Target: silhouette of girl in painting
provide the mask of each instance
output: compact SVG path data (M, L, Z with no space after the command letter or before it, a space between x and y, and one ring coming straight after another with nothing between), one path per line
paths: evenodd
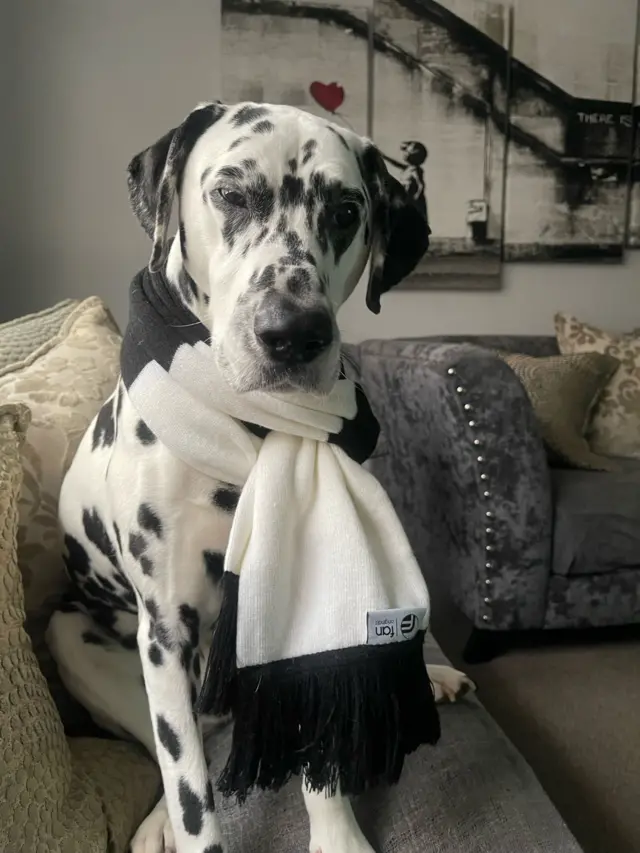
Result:
M423 214L428 226L428 210L423 166L428 156L427 148L422 143L415 141L406 141L401 143L400 147L402 154L402 162L397 161L383 153L384 159L402 172L401 181L414 203Z

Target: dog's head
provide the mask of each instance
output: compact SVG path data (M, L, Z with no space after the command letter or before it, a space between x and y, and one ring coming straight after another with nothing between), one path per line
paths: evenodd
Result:
M153 241L150 269L156 271L166 264L167 277L179 288L187 304L211 332L211 349L229 382L239 391L300 388L324 393L332 387L338 371L340 342L335 312L354 289L371 258L367 306L378 314L381 295L412 271L428 247L428 228L420 212L412 205L400 183L390 176L378 151L370 141L322 119L291 107L244 103L232 107L214 103L200 106L177 127L132 159L128 169L130 197L134 212ZM178 211L178 235L169 246L167 235L175 197Z

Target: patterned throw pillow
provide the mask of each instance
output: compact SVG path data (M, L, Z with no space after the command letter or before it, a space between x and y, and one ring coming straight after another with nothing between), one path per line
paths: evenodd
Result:
M52 339L59 331L64 321L78 304L79 300L69 299L36 313L19 317L6 323L0 324L0 371L10 366L23 361Z
M24 405L0 405L0 726L2 770L0 777L0 850L30 853L123 853L129 849L128 841L156 798L159 775L156 765L136 745L104 739L84 738L65 739L62 724L23 627L24 615L23 587L16 556L18 505L21 483L21 449L28 426L29 412Z
M562 353L581 353L590 352L607 353L619 360L620 366L607 385L594 411L587 437L594 452L606 455L640 459L640 331L636 330L626 335L613 335L598 328L582 322L570 315L559 313L555 316L555 327L559 348Z
M612 460L601 457L592 451L584 435L594 406L607 383L620 364L611 356L594 353L555 356L538 358L524 355L500 353L501 357L516 374L522 383L530 399L540 426L543 439L551 451L560 461L577 468L607 471L618 467Z
M62 539L57 522L57 503L63 477L72 460L81 437L115 386L119 369L120 337L115 322L103 302L98 297L92 297L77 304L52 336L20 361L0 369L0 404L23 403L31 412L31 421L22 450L23 480L19 508L18 557L24 584L27 626L42 668L58 701L54 668L44 641L44 633L51 615L65 588L67 581L62 558ZM11 324L11 333L15 336L15 324Z

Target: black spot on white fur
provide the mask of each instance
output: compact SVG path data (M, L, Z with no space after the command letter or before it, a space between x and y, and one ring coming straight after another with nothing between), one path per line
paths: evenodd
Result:
M158 714L156 724L157 732L160 742L174 761L178 761L182 751L179 737L177 733L168 722L164 716Z
M155 534L158 538L162 538L163 528L161 519L148 503L144 503L139 506L137 517L138 519L138 523L142 529Z
M77 539L67 533L64 538L65 547L67 552L64 557L68 572L71 577L78 575L87 576L90 570L90 561L86 550Z
M122 543L120 531L119 527L115 521L113 527L119 552L122 554Z
M208 845L204 850L203 853L223 853L223 847L219 844Z
M189 835L196 836L201 832L203 823L203 804L200 798L191 787L185 778L181 778L178 788L179 799L182 811L182 816L184 829Z
M210 779L209 781L208 779L207 784L205 799L205 806L208 812L215 812L215 806L213 790Z
M139 559L147 548L147 542L145 538L141 533L129 533L129 540L128 544L129 550L134 559Z
M231 121L232 125L236 128L250 124L254 121L268 115L269 112L267 108L263 106L247 104L243 106L236 112Z
M203 553L203 558L207 575L214 583L218 583L221 579L224 571L224 555L223 553L211 550L205 550Z
M231 513L235 511L240 497L240 488L230 485L226 485L218 488L212 493L211 500L212 504L223 511Z
M303 148L303 155L302 164L306 165L313 156L317 148L317 142L315 139L311 139L304 143Z
M181 620L188 632L189 637L189 641L194 648L198 646L199 642L200 618L198 611L194 608L187 604L181 604L179 608L179 612Z
M109 561L114 567L118 566L117 558L115 548L108 534L105 526L95 507L93 510L85 509L82 516L84 532L88 539Z
M95 422L92 437L92 448L94 451L100 447L104 448L112 446L115 438L116 427L114 411L114 399L112 396L101 408Z
M181 251L183 259L187 260L186 230L184 223L182 220L179 223L179 235Z
M137 423L136 428L136 435L139 441L144 445L150 445L156 442L156 437L144 421L140 419Z
M148 576L152 574L154 569L154 565L151 559L147 555L143 555L139 558L139 562L142 571L144 575Z
M164 656L162 651L160 647L155 643L151 643L148 650L148 656L151 663L155 666L161 666L164 661Z
M252 132L256 134L265 134L275 131L275 126L271 121L267 120L260 121L251 128Z

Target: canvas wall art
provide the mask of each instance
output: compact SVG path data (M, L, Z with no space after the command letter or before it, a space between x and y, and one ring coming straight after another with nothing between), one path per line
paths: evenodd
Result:
M633 129L631 105L633 99L637 0L535 0L515 0L513 51L510 79L510 139L508 152L505 230L505 257L509 260L622 260L625 245Z
M373 93L373 137L393 173L405 184L415 201L427 215L431 232L430 251L418 268L400 287L426 289L454 288L473 289L495 289L501 286L501 267L505 165L505 134L507 115L508 44L510 4L467 0L447 4L424 0L374 0L375 23Z
M393 175L403 182L416 205L426 214L432 234L430 252L403 288L495 289L501 286L502 260L621 260L626 245L640 246L640 146L633 111L638 0L536 0L346 0L305 0L222 0L222 98L231 102L246 100L287 103L329 118L375 139Z
M329 4L315 2L295 3L288 0L222 0L222 98L232 103L245 100L288 104L331 119L364 134L368 131L369 91L368 59L370 36L370 5L336 1Z

